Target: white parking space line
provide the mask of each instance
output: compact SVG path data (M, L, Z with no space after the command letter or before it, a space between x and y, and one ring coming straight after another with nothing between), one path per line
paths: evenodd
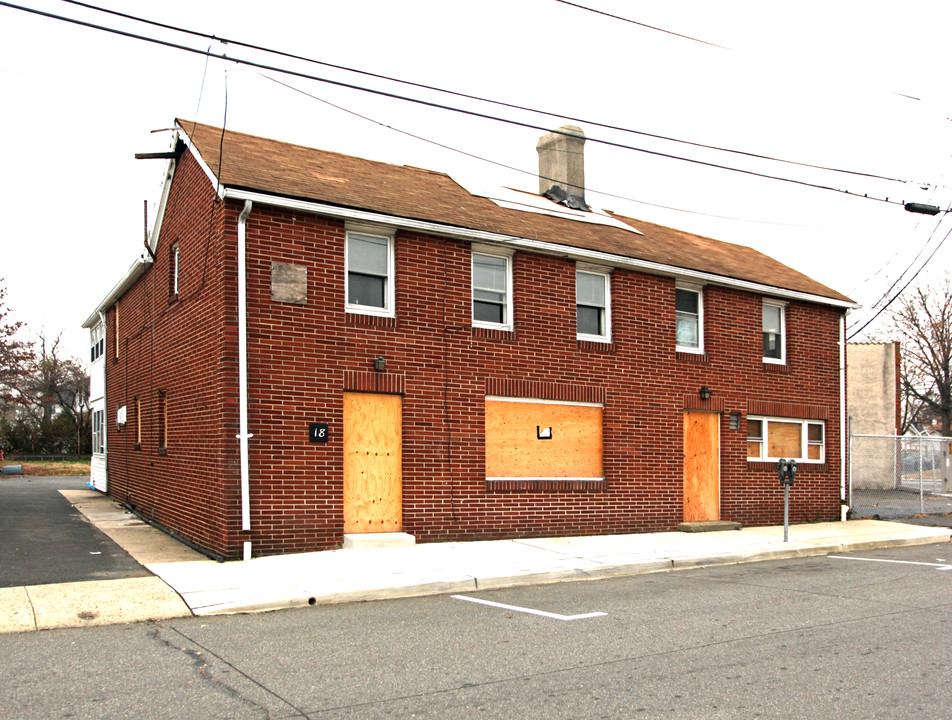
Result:
M855 557L835 556L829 556L829 558L834 559L850 560L872 562L917 565L921 566L934 567L940 570L952 570L952 565L939 563L933 563L885 559L869 558Z
M508 605L461 595L453 595L452 598L512 611L517 612L536 615L552 619L563 621L571 621L606 616L608 613L600 612L596 612L574 615L563 615L534 609Z

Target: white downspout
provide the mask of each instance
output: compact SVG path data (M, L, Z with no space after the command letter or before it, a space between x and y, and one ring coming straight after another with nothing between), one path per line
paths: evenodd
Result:
M839 360L840 368L839 394L840 398L840 445L841 470L840 487L841 509L841 521L846 521L849 508L846 503L847 496L846 491L847 455L847 420L846 393L846 313L842 312L840 323L840 356Z
M250 513L249 447L247 442L252 435L248 433L247 318L246 256L246 222L252 208L252 201L246 200L238 221L238 295L239 411L240 433L236 436L239 441L242 531L251 531ZM250 559L251 542L247 540L244 544L244 559Z
M104 418L103 433L103 485L102 492L107 493L109 485L108 466L108 456L109 452L108 443L108 439L106 413L108 407L107 384L107 370L108 364L105 357L105 345L106 317L103 311L99 311L98 316L103 329L103 339L104 351L102 361L103 403L103 414Z

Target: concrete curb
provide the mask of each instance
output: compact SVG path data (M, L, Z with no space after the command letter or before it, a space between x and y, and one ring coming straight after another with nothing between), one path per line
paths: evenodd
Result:
M665 533L427 544L405 547L335 550L221 563L211 561L135 518L107 497L89 490L62 493L92 521L157 577L87 583L0 589L0 632L142 621L184 616L259 612L298 607L480 591L561 582L603 579L752 562L873 550L892 547L949 542L952 529L868 520L797 525L790 528L790 542L783 543L783 527L763 527L702 533Z
M282 595L278 589L268 598L236 597L224 590L220 593L210 592L203 602L198 597L203 593L181 590L195 615L205 615L260 612L315 605L370 601L442 594L463 593L572 581L595 580L771 560L789 559L951 541L952 533L948 528L914 531L913 536L816 542L802 541L776 547L777 541L770 541L738 551L700 554L672 554L662 557L645 557L633 562L613 562L602 564L581 556L573 557L574 564L553 569L529 570L495 575L480 573L465 578L449 579L446 572L443 580L395 581L397 573L376 578L365 578L349 589L320 588L309 591L305 582ZM347 584L348 579L338 578L338 584ZM177 585L176 578L168 578L170 584ZM438 567L429 574L440 574ZM154 568L161 575L162 568ZM535 548L543 551L537 542Z
M0 633L4 633L150 621L192 615L191 611L179 595L158 577L138 577L125 579L52 584L24 587L0 588Z

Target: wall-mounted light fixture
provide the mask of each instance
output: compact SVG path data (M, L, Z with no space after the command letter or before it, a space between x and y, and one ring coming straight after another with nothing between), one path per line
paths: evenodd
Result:
M706 386L702 386L699 391L699 396L702 401L706 401L710 399L714 392Z
M382 355L373 360L373 365L375 372L384 372L386 368L386 361Z

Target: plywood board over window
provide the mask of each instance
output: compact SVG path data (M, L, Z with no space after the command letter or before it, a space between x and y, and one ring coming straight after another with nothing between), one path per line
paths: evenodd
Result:
M543 479L567 478L580 479L602 479L603 434L602 429L603 407L595 404L536 401L514 398L487 398L485 411L486 477L492 479L524 478Z

